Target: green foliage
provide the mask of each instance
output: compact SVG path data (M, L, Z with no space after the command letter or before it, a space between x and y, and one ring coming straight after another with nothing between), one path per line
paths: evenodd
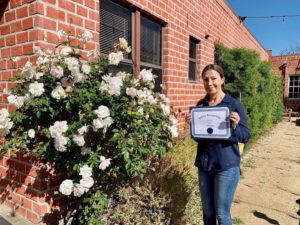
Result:
M261 61L258 53L254 51L243 48L236 48L230 49L225 47L221 44L217 44L215 54L216 63L223 67L225 75L225 91L226 91L235 97L240 97L245 109L248 124L251 131L252 140L255 140L274 123L280 122L283 110L282 95L283 88L281 80L273 73L270 63L266 61Z

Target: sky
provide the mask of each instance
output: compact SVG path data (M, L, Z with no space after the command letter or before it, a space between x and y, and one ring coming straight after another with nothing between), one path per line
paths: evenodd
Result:
M299 15L298 17L272 18L245 18L244 23L248 29L256 38L264 48L266 50L272 50L273 55L280 55L281 51L297 46L300 46L300 0L227 0L228 3L238 16L254 17L263 16L278 16Z

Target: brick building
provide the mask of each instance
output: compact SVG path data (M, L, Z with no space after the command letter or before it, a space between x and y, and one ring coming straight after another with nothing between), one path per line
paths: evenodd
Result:
M92 41L85 46L88 50L97 48L104 53L109 51L111 45L120 37L125 37L133 48L132 54L127 56L120 66L125 70L136 72L143 68L152 68L154 73L158 75L156 88L166 94L170 99L175 111L180 111L179 118L179 128L184 128L184 113L203 96L204 92L200 77L200 72L205 65L214 62L214 42L221 42L228 47L244 47L255 50L260 54L262 59L268 60L268 54L256 39L246 28L228 5L225 0L127 0L119 1L99 0L2 0L0 8L0 108L7 107L10 111L14 110L7 102L6 95L3 90L11 87L15 84L9 81L28 60L34 62L33 47L53 48L58 40L56 34L58 30L62 29L74 35L82 34L86 28L93 33L94 37ZM51 212L58 208L57 204L61 198L54 193L64 176L44 173L38 160L20 155L13 157L6 155L0 161L0 189L1 201L29 220L35 223L42 221L46 222L52 219ZM20 57L19 62L13 62L12 57ZM49 218L44 214L50 214Z
M270 50L269 52L270 56L269 60L276 75L280 76L283 78L284 84L284 94L283 99L285 108L287 109L291 109L296 112L300 112L300 54L288 55L276 56L272 56L272 54Z

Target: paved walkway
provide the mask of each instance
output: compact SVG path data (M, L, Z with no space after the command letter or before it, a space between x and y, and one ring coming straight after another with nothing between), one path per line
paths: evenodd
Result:
M0 225L32 225L34 224L26 220L22 217L18 215L10 216L11 210L7 207L3 205L0 204Z
M300 126L295 126L295 117L292 122L282 122L277 125L250 147L249 151L245 155L242 160L243 174L240 181L232 208L232 217L235 218L235 224L244 225L268 225L272 224L283 225L300 225L300 217L296 214L300 207L296 202L300 197Z

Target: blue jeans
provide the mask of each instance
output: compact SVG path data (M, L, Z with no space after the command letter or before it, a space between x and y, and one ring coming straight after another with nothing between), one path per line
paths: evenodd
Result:
M204 172L199 170L199 184L202 204L204 225L232 225L231 218L230 210L234 195L240 176L240 167L234 167L228 169L224 171L216 172Z

